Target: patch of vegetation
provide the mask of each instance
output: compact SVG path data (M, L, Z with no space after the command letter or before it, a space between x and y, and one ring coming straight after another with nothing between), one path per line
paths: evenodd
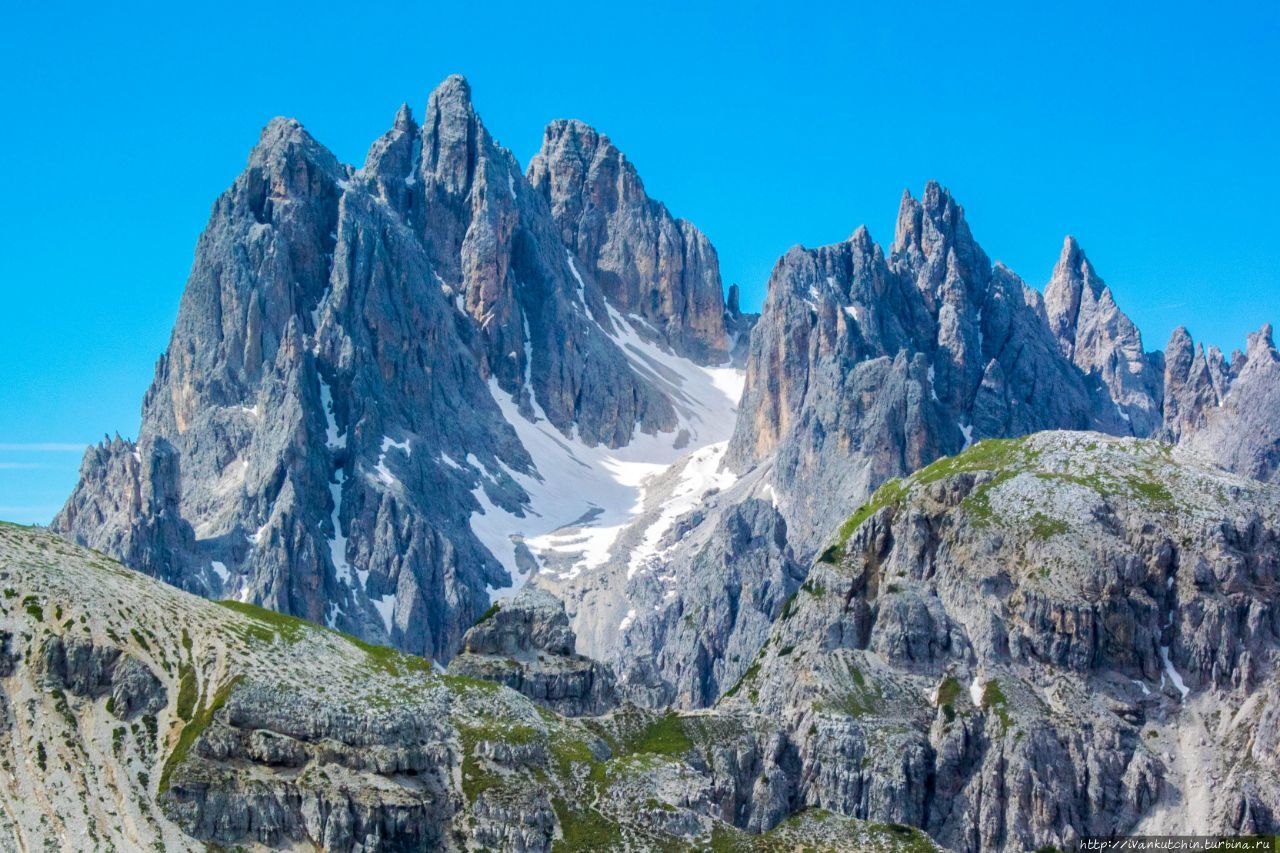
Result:
M179 686L176 709L177 716L185 722L190 722L198 699L198 685L194 669L190 664L184 663L179 665Z
M962 688L957 679L949 675L938 687L936 695L937 705L941 708L948 723L954 721L956 714L955 703L961 694Z
M131 628L130 633L135 640L143 649L149 653L151 651L149 643L142 633L136 628Z
M165 762L161 772L157 793L162 794L169 790L172 773L185 759L196 740L208 727L217 711L222 708L231 692L244 676L237 675L219 688L207 706L203 703L195 710L190 721L185 723L173 748ZM153 716L148 726L149 730L156 724ZM149 719L144 716L144 724Z
M47 770L47 756L45 747L43 742L38 742L36 748L36 763L39 769L43 772Z
M1053 518L1037 510L1032 516L1029 527L1032 534L1035 538L1043 540L1068 532L1069 524L1065 521Z
M1012 722L1007 706L1007 699L996 680L991 680L985 684L980 705L983 710L992 710L1001 721L1002 732L1007 732Z
M501 608L499 602L495 601L490 606L473 624L473 626L482 624L492 618Z
M302 639L311 624L305 620L283 614L255 605L232 600L221 600L216 603L251 619L249 634L253 639L269 643L274 642L278 637L289 643L293 643Z
M675 711L668 711L624 744L627 751L673 756L683 755L693 748L693 744L685 731L680 717Z
M886 482L877 489L870 499L855 511L841 526L837 532L835 543L824 552L820 559L828 563L837 563L844 557L844 548L848 540L862 524L882 509L891 506L897 506L907 493L909 481L905 481L895 478Z
M554 798L553 804L563 837L553 842L552 853L572 853L576 851L599 851L624 849L624 841L620 826L589 805L571 804L560 798Z
M722 695L722 699L728 698L736 695L743 685L754 680L758 674L761 667L761 663L759 655L757 657L740 678L731 688Z
M852 717L861 717L875 712L880 706L882 694L877 686L868 684L865 678L856 665L851 662L847 664L848 679L851 687L821 703L822 708L837 712Z
M990 507L985 495L989 490L1034 462L1035 455L1026 448L1027 438L989 439L981 441L957 455L940 459L923 468L904 480L891 479L878 488L871 498L850 516L838 530L834 543L820 558L823 562L836 563L844 556L844 548L852 534L868 519L884 508L898 505L913 487L930 484L962 473L975 473L985 471L998 471L997 476L966 498L966 503L977 497L970 506L981 524L990 517Z

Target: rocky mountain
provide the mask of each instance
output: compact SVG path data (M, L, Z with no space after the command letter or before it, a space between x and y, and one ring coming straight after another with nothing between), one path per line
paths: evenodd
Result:
M714 708L699 711L645 710L628 704L583 708L585 673L607 686L609 667L580 657L563 610L547 593L531 589L499 602L468 633L447 675L423 660L246 604L207 602L38 530L0 526L0 696L1 832L23 850L44 844L110 849L223 847L349 850L454 849L551 850L770 849L1015 851L1072 847L1081 835L1141 832L1275 833L1279 800L1280 496L1274 485L1223 472L1158 442L1049 431L1018 440L988 440L884 486L846 521L783 608L749 667Z
M222 776L193 778L188 805L155 800L180 832L212 842L389 849L431 843L535 849L576 839L679 844L835 837L920 842L848 819L915 826L953 850L1017 850L1141 828L1260 832L1275 827L1275 579L1273 478L1280 460L1280 358L1267 325L1229 359L1176 330L1165 352L1151 352L1075 239L1067 237L1043 294L983 251L956 200L936 182L902 198L892 243L884 249L861 227L841 244L788 250L775 265L761 314L744 313L736 285L724 291L714 247L698 229L649 196L635 168L607 137L578 121L553 121L526 172L486 131L462 77L433 91L420 125L404 106L359 169L341 163L294 120L273 120L202 234L172 337L145 398L140 436L91 447L54 531L191 593L236 601L240 616L189 601L190 631L257 633L241 617L299 645L298 684L329 666L356 684L366 652L431 698L408 701L342 686L344 707L407 707L433 726L391 714L370 734L311 692L283 699L266 688L224 696L231 728L201 747ZM47 652L27 636L26 658L53 673L91 666L89 696L147 708L183 690L124 641ZM505 721L476 758L439 751L467 728L449 708L487 720L482 695ZM257 655L193 677L209 724L227 672L255 679ZM371 641L450 665L444 680L415 658L368 650ZM427 764L389 764L405 732ZM319 800L292 787L302 766L316 767ZM613 787L612 755L644 772ZM629 759L639 741L672 760ZM177 744L187 728L152 711ZM350 820L329 829L335 803Z
M678 715L626 709L585 720L568 719L494 683L433 672L430 662L247 604L207 602L40 531L0 524L0 767L0 844L7 849L169 850L243 849L592 851L606 849L772 850L809 842L834 850L920 851L935 848L918 829L865 822L818 810L796 810L772 797L764 775L780 773L776 727L752 714Z
M138 441L110 440L86 453L80 483L53 528L192 592L259 604L444 661L456 651L463 631L501 593L518 585L538 566L589 566L635 507L641 479L687 452L728 437L741 376L726 360L752 321L723 296L715 252L702 234L646 196L633 168L605 138L580 124L553 124L528 179L483 127L463 78L453 76L432 93L421 127L404 107L358 169L343 165L294 120L276 119L264 130L244 172L218 200L199 244L172 338L145 399ZM573 139L591 140L589 157Z
M1280 441L1269 426L1256 422L1237 430L1241 417L1261 422L1273 411L1275 350L1257 338L1254 379L1236 386L1236 403L1208 417L1218 398L1196 389L1208 380L1179 380L1176 371L1215 378L1213 389L1250 364L1247 355L1209 367L1180 367L1190 356L1145 352L1138 330L1122 312L1075 240L1068 237L1043 297L1000 263L992 263L972 235L960 205L935 182L918 199L903 195L893 244L885 253L861 227L844 243L812 249L796 246L777 261L763 312L751 338L740 416L715 479L692 477L675 466L649 489L655 506L619 536L620 554L593 576L565 581L542 574L536 580L565 598L586 652L614 664L625 695L650 705L708 706L740 678L836 525L883 483L910 473L985 438L1018 436L1049 429L1089 430L1116 435L1160 436L1199 450L1200 457L1247 476L1269 476ZM659 542L661 548L639 548L639 542ZM662 496L693 493L681 502Z
M1270 324L1265 325L1256 333L1249 335L1246 353L1234 353L1229 365L1216 348L1195 347L1185 328L1175 330L1166 352L1165 379L1164 428L1159 437L1174 441L1214 463L1241 474L1265 480L1273 479L1280 464L1280 424L1273 415L1280 404L1280 355L1275 348Z

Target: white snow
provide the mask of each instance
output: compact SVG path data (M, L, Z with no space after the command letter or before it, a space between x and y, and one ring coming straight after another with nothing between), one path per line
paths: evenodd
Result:
M620 346L637 372L670 396L680 422L674 431L654 434L637 433L630 444L621 448L589 447L575 435L567 437L550 424L538 401L533 400L534 421L519 413L516 402L491 379L489 390L532 458L537 472L532 475L506 470L532 498L520 516L494 505L481 484L473 492L483 511L472 515L472 531L514 578L512 587L489 590L494 599L512 593L528 579L515 563L516 544L522 542L543 564L553 557L562 579L605 564L622 529L644 510L645 482L685 455L729 439L744 381L744 372L729 366L703 367L663 349L637 333L634 322L608 308L614 329L610 335ZM711 486L699 487L709 479L727 483L715 471L724 448L707 457L700 457L681 486L683 499L691 505ZM584 284L570 255L569 264L584 299ZM478 459L468 458L469 465L484 476L491 476ZM675 446L684 432L683 447ZM674 520L664 521L663 531Z
M1145 682L1135 679L1131 679L1135 685L1137 685L1143 692L1144 696L1150 696L1150 691Z
M571 252L566 249L566 255L570 270L576 281L579 300L584 308L586 307L585 284L577 269Z
M1180 674L1173 665L1170 658L1168 646L1160 646L1159 651L1161 659L1164 665L1165 671L1173 685L1179 692L1184 701L1190 691L1184 682Z
M329 484L333 506L331 518L334 534L329 540L330 553L336 576L339 581L349 586L351 585L351 571L346 559L346 546L347 540L342 530L340 515L342 502L342 486L344 479L344 470L340 468L335 471L335 481Z
M618 628L619 633L625 633L626 631L634 621L637 615L635 608L630 608Z
M249 542L255 545L258 545L270 521L263 523L253 534L247 537Z
M940 401L936 393L935 381L936 371L934 366L930 365L928 369L928 380L930 384L930 394L933 401L940 402Z
M957 424L964 438L964 444L962 449L966 449L970 447L972 443L972 437L973 425L958 424Z
M327 424L326 435L326 444L331 449L340 449L346 447L346 434L339 434L330 387L321 376L319 379L322 408L325 414Z
M985 687L985 683L980 680L979 676L975 675L971 683L969 690L972 703L976 707L981 707Z
M507 184L510 195L513 200L517 198L516 193L513 175L508 171L507 178Z
M375 467L376 478L385 486L397 485L399 481L386 466L385 462L387 452L392 448L402 450L407 456L411 456L411 446L407 440L398 442L385 435L380 444L380 454Z
M394 593L389 593L377 599L371 599L372 603L382 619L388 635L390 635L392 628L392 619L396 597Z
M212 561L211 564L212 569L219 578L221 583L225 584L229 577L229 573L224 563L217 561Z
M627 575L630 579L647 561L661 556L658 543L678 518L696 507L709 490L729 488L736 480L736 475L720 466L728 444L727 440L709 445L695 452L688 457L680 474L680 479L663 505L657 519L645 530L640 544L631 554L628 563Z

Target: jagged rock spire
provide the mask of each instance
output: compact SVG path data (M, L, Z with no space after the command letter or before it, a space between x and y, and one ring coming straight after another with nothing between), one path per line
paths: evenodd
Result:
M1067 235L1051 279L1044 291L1044 307L1050 326L1064 355L1083 371L1098 379L1115 405L1115 413L1124 423L1116 423L1107 410L1102 411L1104 429L1144 436L1152 434L1160 425L1160 402L1163 396L1163 382L1158 357L1146 354L1138 328L1116 304L1110 290L1097 273L1075 238Z
M675 350L705 364L722 364L730 348L724 316L725 305L716 252L702 232L685 220L673 218L665 206L649 197L635 168L609 138L579 120L557 120L546 126L541 150L530 163L527 175L532 186L547 200L563 240L592 271L606 298L624 315L638 315Z

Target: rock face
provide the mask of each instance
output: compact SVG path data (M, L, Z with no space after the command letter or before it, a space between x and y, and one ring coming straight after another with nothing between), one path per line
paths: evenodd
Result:
M1101 386L1123 424L1107 421L1108 433L1151 436L1161 424L1160 405L1162 401L1161 357L1144 352L1138 329L1117 306L1110 290L1098 276L1074 239L1068 236L1045 292L1045 307L1050 325L1065 355L1092 380ZM1107 414L1104 401L1099 414Z
M1275 416L1280 404L1280 359L1273 342L1270 324L1249 336L1246 353L1234 353L1229 366L1218 349L1195 347L1185 328L1175 330L1166 352L1164 426L1160 437L1173 441L1213 463L1240 474L1264 480L1272 480L1280 463L1280 425Z
M245 604L211 604L40 531L0 525L0 641L0 758L8 770L0 794L0 832L13 849L93 849L201 851L211 848L395 851L421 850L704 849L714 845L752 852L817 844L839 851L935 849L922 832L821 813L797 814L783 793L794 764L775 723L755 715L676 715L630 709L587 720L565 719L513 691L485 681L434 674L430 662ZM571 635L546 602L529 597L507 613L523 612L520 631L472 632L505 651L539 647L563 651Z
M563 126L556 124L529 184L512 155L492 139L474 109L466 81L453 76L431 94L422 126L403 107L358 170L342 164L293 119L272 120L234 185L218 199L199 245L172 337L145 399L138 442L110 441L86 453L79 483L53 528L191 592L252 602L441 660L453 655L466 628L488 606L491 592L518 584L540 561L565 559L572 547L551 534L573 523L610 529L629 513L640 486L605 463L663 463L726 434L732 423L732 368L711 369L729 356L728 323L740 338L751 321L723 300L714 250L700 233L645 196L633 169L602 136L576 123L573 132L608 150L625 188L607 209L582 200L604 190L603 173L587 171L576 185ZM571 229L570 196L585 219ZM600 216L599 241L587 226ZM583 466L597 482L581 483Z
M504 684L549 709L568 717L603 715L618 704L613 673L607 666L576 654L576 638L569 624L562 602L543 590L527 588L512 598L495 604L464 636L462 650L450 663L448 671L452 674Z
M1040 433L1028 439L986 442L882 488L853 516L780 616L758 658L717 710L750 709L779 718L795 744L801 768L796 798L807 805L872 820L902 822L925 828L942 846L960 851L1072 848L1080 836L1151 832L1274 833L1280 800L1280 761L1249 744L1272 741L1280 628L1275 578L1280 566L1280 502L1274 488L1202 465L1153 442L1110 439L1091 433Z
M780 492L795 543L809 554L846 511L849 495L865 495L889 477L904 475L980 439L1058 428L1128 432L1105 383L1097 388L1088 371L1120 347L1108 324L1123 330L1122 346L1142 348L1135 329L1116 307L1071 239L1044 299L1004 266L992 265L971 234L962 209L944 189L931 183L920 200L903 196L892 250L886 257L863 227L844 243L816 249L793 248L775 266L761 323L752 341L740 418L726 460L740 473L769 459L773 486ZM1075 362L1058 335L1059 303L1074 291L1078 305L1061 327L1082 339ZM1132 392L1145 411L1160 411L1159 375L1154 386Z
M529 164L529 182L547 201L564 242L590 268L606 297L622 314L638 316L669 346L701 363L722 363L728 358L731 345L726 326L726 306L715 249L698 229L687 221L673 218L664 206L647 195L635 168L607 137L579 121L555 121L547 126L541 150Z
M1134 326L1118 311L1079 248L1071 239L1051 286L1061 337L1043 298L1002 264L992 264L971 233L961 208L941 186L931 182L920 199L903 195L893 244L887 255L861 227L844 243L812 249L794 247L775 265L761 319L752 333L740 414L723 459L733 485L708 494L670 526L683 536L657 559L565 585L538 578L565 596L586 652L614 665L626 693L638 702L705 706L739 679L834 527L881 483L910 473L981 438L1022 435L1045 429L1093 429L1125 435L1159 417L1162 399L1158 356L1145 356Z

